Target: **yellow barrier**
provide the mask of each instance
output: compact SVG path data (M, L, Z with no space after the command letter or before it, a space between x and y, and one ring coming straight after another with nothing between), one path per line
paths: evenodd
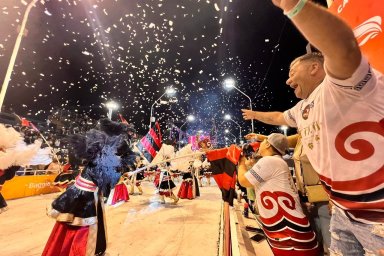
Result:
M36 175L16 176L10 180L6 181L4 184L1 192L6 200L20 198L37 195L44 194L59 192L59 189L53 185L54 180L57 174L51 175Z

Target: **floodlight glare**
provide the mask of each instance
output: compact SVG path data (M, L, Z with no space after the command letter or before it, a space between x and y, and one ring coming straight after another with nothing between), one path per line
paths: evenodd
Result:
M228 78L226 79L225 79L223 83L225 88L230 89L234 88L235 86L235 80L232 78Z
M195 119L196 118L192 115L188 115L187 118L188 121L194 121Z

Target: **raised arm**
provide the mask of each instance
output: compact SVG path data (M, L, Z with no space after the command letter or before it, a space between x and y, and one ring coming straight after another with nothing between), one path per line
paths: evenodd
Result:
M264 123L272 125L288 125L283 116L283 112L267 112L253 111L246 109L242 109L243 115L244 120L248 120L255 119Z
M287 16L291 19L294 24L309 42L322 52L325 58L325 66L329 74L333 77L339 79L346 79L350 77L359 65L361 60L361 52L352 30L344 21L329 12L324 8L317 5L307 0L271 0L275 5L282 9Z
M248 170L246 164L246 158L243 156L241 156L238 165L238 181L241 186L246 187L253 187L253 186L248 180L245 176L245 174Z

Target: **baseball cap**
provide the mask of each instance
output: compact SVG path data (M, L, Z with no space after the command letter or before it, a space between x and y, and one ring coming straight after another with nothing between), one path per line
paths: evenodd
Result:
M267 137L267 141L282 155L285 155L285 153L288 148L288 141L285 135L278 133L272 133Z

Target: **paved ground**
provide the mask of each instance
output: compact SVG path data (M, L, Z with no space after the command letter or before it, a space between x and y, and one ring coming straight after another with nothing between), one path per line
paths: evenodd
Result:
M108 244L107 255L114 256L132 255L139 256L185 256L189 255L208 256L213 256L218 254L219 231L221 208L221 193L215 184L201 188L201 197L194 200L180 200L177 205L172 205L170 200L164 205L159 203L159 198L155 195L153 185L147 181L143 183L144 189L144 195L130 195L130 201L115 207L106 207L106 215L108 230ZM0 245L1 255L14 256L25 256L40 255L48 238L54 224L54 220L46 216L45 211L46 207L55 198L56 194L44 195L7 201L10 208L7 212L0 214Z

